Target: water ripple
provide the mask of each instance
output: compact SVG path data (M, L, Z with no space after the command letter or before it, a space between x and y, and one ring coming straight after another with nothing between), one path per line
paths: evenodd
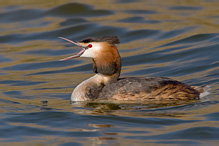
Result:
M201 10L204 8L200 7L195 6L197 7L191 6L173 6L175 7L171 7L168 9L175 10L180 10L178 11L185 10Z
M77 3L69 3L67 4L61 5L50 10L46 12L46 15L52 15L58 17L56 16L63 17L63 16L67 17L78 16L76 17L83 16L83 17L86 16L88 17L101 16L113 14L113 11L105 10L95 10L92 8L93 7L88 5Z

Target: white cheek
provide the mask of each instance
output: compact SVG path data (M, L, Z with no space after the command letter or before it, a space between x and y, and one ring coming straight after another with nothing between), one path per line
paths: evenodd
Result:
M101 48L102 48L100 44L98 43L91 43L93 47L85 50L85 52L79 57L86 57L91 58L95 58L95 54L96 56L100 50L101 52Z
M89 49L85 50L85 52L79 57L83 57L94 58L94 54L92 50L93 49Z

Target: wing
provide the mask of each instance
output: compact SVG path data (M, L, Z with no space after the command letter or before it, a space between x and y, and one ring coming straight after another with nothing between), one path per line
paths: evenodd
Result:
M105 86L99 95L100 100L101 99L114 100L151 100L176 99L178 100L194 98L199 98L199 92L196 90L178 81L163 77L145 77L147 78L139 77L128 77L126 78L119 78L117 82L112 83Z

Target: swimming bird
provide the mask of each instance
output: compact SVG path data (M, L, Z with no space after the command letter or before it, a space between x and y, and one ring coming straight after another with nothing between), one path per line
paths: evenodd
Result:
M116 100L123 101L150 101L154 100L158 101L167 100L195 100L200 98L200 94L204 92L204 90L202 87L194 86L190 86L178 81L165 77L128 77L120 78L121 66L121 58L116 45L120 43L119 37L115 36L106 36L102 37L90 37L86 38L79 42L73 41L63 37L59 37L81 48L81 50L78 54L59 60L63 61L79 57L83 57L92 58L93 64L93 71L95 75L79 84L73 91L71 97L71 101L84 101L103 100L112 101Z

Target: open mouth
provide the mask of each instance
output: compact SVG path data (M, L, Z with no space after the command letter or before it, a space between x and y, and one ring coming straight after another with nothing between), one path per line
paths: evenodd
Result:
M73 41L63 37L58 37L65 40L69 42L74 44L82 49L80 52L75 55L71 56L68 57L60 60L61 61L69 60L75 58L80 57L85 51L85 49L80 43L76 42Z

